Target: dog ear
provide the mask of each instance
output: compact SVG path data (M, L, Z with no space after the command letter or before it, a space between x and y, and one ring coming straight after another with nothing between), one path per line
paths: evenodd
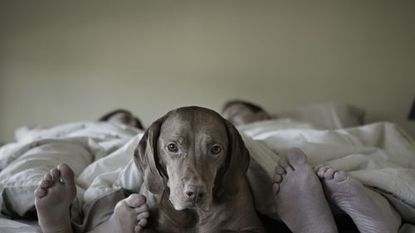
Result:
M157 148L157 142L160 132L161 125L165 118L164 116L156 121L146 130L137 147L134 154L134 160L136 165L144 174L144 184L148 190L152 193L156 194L160 194L164 189L164 185L163 178L161 172L161 166L159 163L159 158Z
M225 120L229 141L228 152L226 160L225 169L222 180L222 185L223 191L225 195L232 195L238 192L241 184L244 178L249 165L250 157L249 152L246 147L243 141L241 136L233 124L226 120Z

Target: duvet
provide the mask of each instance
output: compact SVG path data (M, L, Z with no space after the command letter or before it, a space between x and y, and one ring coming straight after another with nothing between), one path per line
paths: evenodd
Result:
M124 126L107 123L81 122L57 126L47 129L23 130L16 142L0 147L0 205L2 217L0 221L0 233L19 232L40 232L35 221L30 221L34 208L33 192L44 173L63 161L73 168L77 177L77 199L72 208L72 217L76 231L87 231L104 221L109 217L115 204L130 192L140 192L142 181L141 171L137 169L132 160L135 147L142 136L142 132ZM239 127L252 158L247 175L255 200L257 210L270 218L278 219L271 195L271 177L276 161L282 157L288 148L297 147L304 151L313 165L326 164L346 171L366 185L385 195L400 213L405 222L400 231L401 233L415 232L415 191L415 155L414 142L405 133L392 123L383 122L352 128L332 130L324 130L318 129L309 124L286 119L260 122Z

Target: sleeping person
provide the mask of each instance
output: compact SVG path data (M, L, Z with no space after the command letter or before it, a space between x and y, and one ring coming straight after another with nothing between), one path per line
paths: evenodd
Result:
M132 114L124 110L121 111L117 110L107 114L99 120L74 122L56 125L51 127L21 127L16 134L16 141L0 147L0 203L7 203L9 204L0 206L1 216L12 218L23 218L29 216L33 216L33 208L35 204L35 200L33 197L33 192L37 187L39 182L47 171L54 168L60 163L64 163L69 165L74 173L75 177L79 177L87 167L96 161L109 156L121 148L132 139L144 131L139 130L142 126L137 117L132 117ZM81 194L87 188L83 184L77 183L79 193ZM0 232L6 232L6 230L0 224ZM123 162L119 159L111 164L118 164ZM93 175L87 178L93 179ZM93 170L98 171L99 167Z
M90 121L83 121L60 124L55 126L48 127L40 126L33 127L29 126L24 126L17 129L15 133L15 138L17 142L22 142L27 143L36 140L47 138L55 138L82 137L91 137L100 141L118 138L131 138L131 136L136 134L144 129L143 125L138 117L133 115L130 111L123 109L118 109L109 112L98 118L98 120Z
M49 225L46 223L52 223L59 226L57 229L42 228L43 232L52 232L61 233L65 232L67 224L71 222L64 213L63 209L68 209L68 205L72 203L76 196L76 189L74 173L70 167L66 164L61 164L46 174L40 186L41 187L49 187L48 191L49 192L48 197L41 200L38 198L35 199L35 203L37 211L45 212L45 210L49 215L38 215L38 220L41 226ZM131 111L123 109L116 109L105 114L99 118L99 122L105 122L116 125L131 127L140 131L144 129L143 125L138 117L134 115ZM119 232L124 232L126 222L119 222L122 221L126 221L131 214L130 208L134 208L134 205L140 205L145 204L142 198L132 194L129 199L119 203L115 210L115 216L119 219L114 219L109 226L114 226L114 230L115 231L109 230L109 232L118 232L116 230L122 230ZM35 197L43 195L42 189L39 188L35 190ZM145 224L145 215L143 215L143 221L139 224ZM56 177L60 177L59 181L56 184ZM108 150L108 154L116 149L112 149ZM45 209L51 209L56 211L48 211ZM129 135L128 140L133 136ZM144 203L137 204L137 201ZM53 188L49 186L55 184ZM50 206L55 206L55 208L50 208ZM100 232L99 228L95 231Z
M145 129L144 128L141 122L138 117L133 115L130 111L123 109L118 109L110 112L106 114L99 118L99 122L100 121L112 122L131 126L141 130Z
M241 100L233 100L225 103L222 109L222 113L223 117L232 123L236 126L243 125L259 121L262 121L271 119L271 115L260 106L247 101Z
M273 191L276 201L276 206L279 215L292 232L337 232L335 222L328 203L336 206L352 218L360 232L397 232L401 223L401 218L385 197L369 188L362 185L358 180L354 179L344 172L329 166L313 166L309 164L306 155L300 150L294 151L289 149L290 157L280 159L275 169L275 173L273 177ZM278 125L278 123L268 122L262 125L248 125L250 124L271 119L271 115L259 105L244 100L235 100L226 102L221 113L224 117L240 128L242 132L261 138L258 128L267 128L262 135L266 136L271 124ZM313 193L313 195L302 195L305 193ZM303 130L309 130L307 125ZM281 141L280 136L275 136ZM285 127L275 127L283 129Z
M258 122L278 120L289 120L299 122L307 123L319 129L339 129L360 126L364 124L365 111L362 109L356 106L339 102L325 102L297 107L280 111L276 114L269 112L259 105L245 100L232 100L225 103L222 109L222 115L236 126L240 126Z

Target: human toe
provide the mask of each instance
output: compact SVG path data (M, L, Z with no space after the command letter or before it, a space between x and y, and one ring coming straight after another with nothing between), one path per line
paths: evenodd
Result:
M149 217L150 215L149 211L145 210L147 211L144 211L138 214L137 217L137 221L140 221L141 219L145 219Z
M288 163L292 165L292 166L306 164L307 162L307 158L305 154L301 149L297 148L291 148L287 153L287 157Z
M57 168L59 170L61 178L66 182L74 183L74 173L72 169L66 164L63 163L58 165Z
M334 174L334 180L338 182L344 181L344 180L348 179L349 176L346 173L346 172L339 170L341 171L336 171Z
M274 195L278 194L280 189L280 185L278 183L274 183L272 186L273 193Z
M138 206L139 207L134 208L135 212L138 214L142 213L146 211L148 211L148 209L149 209L147 204L142 204Z
M35 189L34 193L35 197L40 198L41 198L47 195L47 190L43 188L39 187Z
M60 171L56 168L52 168L54 169L51 169L49 173L51 177L53 182L56 182L60 177Z
M281 158L283 159L278 160L276 169L279 169L275 171L282 175L285 174L289 171L293 170L289 163L288 162L285 158ZM279 168L283 168L281 169Z
M42 180L47 180L49 182L53 182L53 178L50 173L49 171L48 173L47 173L44 175Z
M127 198L125 200L127 205L130 207L134 208L142 206L146 201L146 197L144 195L138 194L132 194Z
M286 172L283 166L282 167L280 163L284 163L285 162L280 161L282 162L278 162L278 163L275 168L274 170L275 174L282 175L286 174ZM285 165L288 166L288 165L289 164Z
M41 182L40 180L39 187L45 189L46 189L52 186L53 185L52 181L48 180L42 180Z
M329 179L333 179L334 177L334 175L336 171L334 168L330 167L328 167L325 172L324 177L328 178Z
M316 172L317 176L321 178L327 179L331 179L334 178L326 175L328 175L327 171L329 170L329 167L325 166L320 166Z
M282 176L276 173L277 174L274 174L273 178L273 182L277 183L281 183L283 179Z
M144 219L140 219L138 222L138 225L142 226L140 227L145 227L146 226L148 222L147 218L142 218Z

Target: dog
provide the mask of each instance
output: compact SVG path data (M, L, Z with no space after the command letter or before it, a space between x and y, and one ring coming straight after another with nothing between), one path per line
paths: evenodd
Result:
M171 111L156 121L146 130L135 151L134 160L137 167L144 173L144 186L156 204L150 207L150 217L145 232L194 233L245 232L266 232L255 210L252 196L245 175L249 165L250 155L244 144L240 135L234 126L213 110L194 106L175 109Z

